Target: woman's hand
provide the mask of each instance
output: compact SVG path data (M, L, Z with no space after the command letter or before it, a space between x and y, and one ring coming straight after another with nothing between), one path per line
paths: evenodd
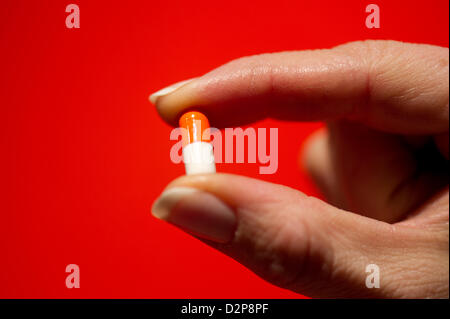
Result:
M203 76L151 96L162 118L174 125L182 111L194 106L206 112L211 122L217 127L244 124L269 116L274 118L303 121L327 121L327 129L316 133L307 141L304 157L305 165L327 198L327 203L290 188L240 176L217 174L180 177L171 183L152 208L154 214L201 238L205 242L232 257L272 283L312 297L371 297L404 298L449 297L449 200L448 189L449 125L449 52L447 48L390 41L369 41L345 44L332 49L258 55L235 60ZM380 288L366 288L367 264L376 264L380 271Z

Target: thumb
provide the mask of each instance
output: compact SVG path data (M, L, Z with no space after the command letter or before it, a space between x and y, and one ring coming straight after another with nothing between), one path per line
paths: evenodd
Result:
M380 293L382 289L368 289L365 284L366 276L366 265L383 262L370 254L389 244L384 242L392 235L391 225L337 209L319 200L287 187L240 176L225 174L204 175L184 176L172 182L152 207L153 214L198 237L205 242L235 259L268 281L282 287L313 297L370 297Z

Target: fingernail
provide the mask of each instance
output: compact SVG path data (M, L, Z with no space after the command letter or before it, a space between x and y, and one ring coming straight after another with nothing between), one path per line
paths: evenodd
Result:
M176 187L165 191L155 203L152 208L152 214L156 217L167 221L179 227L200 237L221 243L229 242L233 238L236 226L236 218L234 213L229 206L212 194L198 190L194 188L182 187Z
M193 78L190 79L178 82L162 89L154 93L149 96L149 99L151 103L155 104L158 98L160 97L168 94L171 93L180 87L195 79Z

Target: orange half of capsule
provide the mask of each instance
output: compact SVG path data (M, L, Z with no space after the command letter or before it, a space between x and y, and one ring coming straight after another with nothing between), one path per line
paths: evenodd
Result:
M210 137L208 131L205 135L204 132L210 128L208 119L205 115L197 111L192 111L185 113L180 117L179 122L179 126L185 129L187 136L183 136L183 145L185 145L196 142L210 142Z

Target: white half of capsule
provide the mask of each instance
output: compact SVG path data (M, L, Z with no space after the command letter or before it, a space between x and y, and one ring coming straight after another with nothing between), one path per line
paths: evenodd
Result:
M212 144L207 142L195 142L184 146L182 151L184 164L185 164L186 175L212 173L216 172L215 162Z

